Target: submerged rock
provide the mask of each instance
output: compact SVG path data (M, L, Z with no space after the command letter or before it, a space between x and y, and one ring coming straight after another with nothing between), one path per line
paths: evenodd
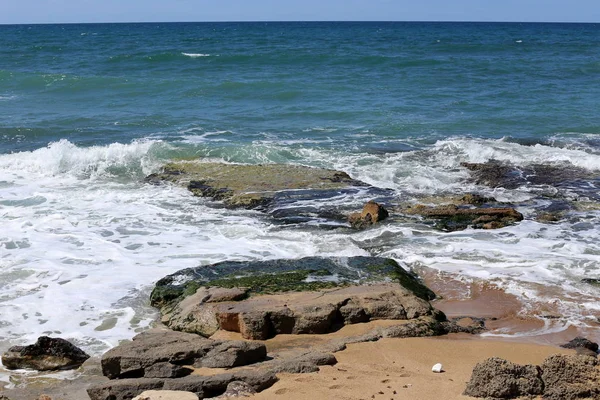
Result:
M501 208L467 207L460 207L454 204L435 206L418 205L404 209L403 212L410 215L418 215L428 218L438 220L437 226L442 230L447 231L453 231L465 229L470 226L476 229L495 229L507 226L523 220L523 215L513 208L505 207Z
M64 370L77 368L83 364L90 356L73 344L61 338L52 338L45 336L40 336L35 344L26 346L14 346L10 348L2 356L2 363L8 369L32 369L41 371L52 370Z
M312 190L321 191L343 189L355 186L366 186L366 184L353 179L344 172L332 170L290 165L276 164L253 165L189 162L176 162L165 165L160 173L151 175L145 179L149 182L169 181L185 185L195 195L223 201L227 205L233 207L253 208L266 205L272 201L277 192L289 190Z

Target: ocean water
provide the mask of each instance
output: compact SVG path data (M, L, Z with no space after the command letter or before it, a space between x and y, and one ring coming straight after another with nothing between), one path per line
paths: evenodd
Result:
M518 167L540 164L600 174L600 24L381 23L154 23L148 24L28 25L0 26L0 348L34 341L42 333L73 339L96 355L147 327L157 315L147 301L153 282L180 269L227 260L254 260L311 256L379 255L396 258L407 268L439 271L464 281L486 280L525 300L524 315L559 314L546 329L595 326L600 315L600 288L580 282L582 278L600 278L598 180L574 180L568 188L528 184L511 189L473 184L461 162L503 161ZM238 163L284 163L338 169L375 186L392 190L399 202L415 203L426 198L475 192L514 204L526 219L517 225L491 231L469 229L450 233L438 231L418 219L381 225L368 230L320 229L311 224L281 225L258 211L222 209L180 187L146 185L142 179L170 160L185 158ZM535 221L535 214L557 200L586 206L568 210L564 219L549 225ZM332 201L360 209L366 199L358 197Z

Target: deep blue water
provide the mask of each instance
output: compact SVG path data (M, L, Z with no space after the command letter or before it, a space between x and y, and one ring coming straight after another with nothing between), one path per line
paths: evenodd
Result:
M241 143L261 139L316 140L326 145L363 149L370 141L357 140L356 135L368 131L375 140L407 138L427 144L446 137L462 136L492 138L506 137L539 143L558 133L600 133L600 24L578 24L345 22L310 23L179 23L32 25L0 26L0 153L31 150L64 138L78 145L127 143L136 138L155 137L174 142L184 135L226 131L226 139Z

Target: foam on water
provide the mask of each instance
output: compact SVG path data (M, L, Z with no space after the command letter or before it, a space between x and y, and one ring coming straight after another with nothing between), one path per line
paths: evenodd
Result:
M596 288L579 283L581 277L599 277L600 247L597 242L600 213L594 211L575 213L570 219L550 225L527 220L515 226L492 231L439 232L417 221L383 225L363 232L280 226L259 212L213 208L207 201L191 196L187 190L174 186L155 186L142 183L142 179L176 154L182 141L186 147L183 152L228 162L284 162L338 169L377 187L393 189L402 201L412 201L424 195L482 191L504 199L524 201L533 197L524 190L492 190L465 183L466 171L458 166L461 161L483 162L493 158L518 164L564 162L593 169L600 164L600 156L582 150L538 145L526 146L501 140L448 139L421 150L374 154L327 147L305 147L301 143L283 144L265 141L222 147L217 143L189 143L185 137L179 144L148 140L83 148L64 140L34 151L0 155L0 218L4 222L0 238L0 342L4 345L33 342L40 334L53 334L74 340L96 355L148 326L157 313L148 306L149 289L156 280L179 269L228 260L252 260L322 256L382 255L395 258L408 268L428 267L470 279L487 279L523 299L528 298L534 314L543 303L550 304L564 316L560 325L585 323L586 318L600 313ZM363 193L341 195L328 200L332 205L359 208L365 200ZM529 218L534 211L531 204L518 207ZM308 199L297 206L312 206ZM227 132L214 132L218 138Z
M0 285L3 294L0 300L0 339L4 344L33 342L40 334L54 334L75 340L89 351L99 353L147 326L156 315L147 305L150 285L161 277L182 268L228 260L291 258L313 255L365 255L365 251L352 244L344 235L330 234L315 236L308 232L280 230L252 211L235 211L211 208L182 188L144 185L138 179L160 162L151 155L158 142L136 142L128 145L116 144L81 149L65 140L32 152L0 156L0 182L4 182L1 191L0 216L3 221L3 229L0 235ZM115 179L114 170L123 167L132 171L128 179Z

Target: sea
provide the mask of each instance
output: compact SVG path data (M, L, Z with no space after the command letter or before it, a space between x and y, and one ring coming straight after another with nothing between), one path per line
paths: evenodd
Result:
M542 165L600 175L600 24L356 22L256 22L252 23L187 23L0 25L0 348L34 342L39 335L64 336L96 356L149 327L158 316L147 299L155 281L177 270L229 260L265 260L311 256L348 256L375 255L394 258L407 269L431 271L464 283L484 281L523 300L524 316L540 317L550 304L554 313L541 330L560 331L575 327L598 327L600 288L581 280L600 278L600 211L599 179L576 179L564 186L526 182L509 188L475 183L461 163L497 162L519 168ZM474 192L513 206L526 217L521 223L495 230L441 231L419 218L383 223L362 231L342 226L325 229L313 223L281 224L257 210L233 210L191 195L183 186L146 184L143 179L173 159L249 164L279 163L336 169L376 187L391 190L397 201L412 204ZM549 223L535 219L539 212L556 203L584 205L563 207L562 217ZM329 201L360 210L367 198L344 196ZM540 335L540 328L520 335Z

